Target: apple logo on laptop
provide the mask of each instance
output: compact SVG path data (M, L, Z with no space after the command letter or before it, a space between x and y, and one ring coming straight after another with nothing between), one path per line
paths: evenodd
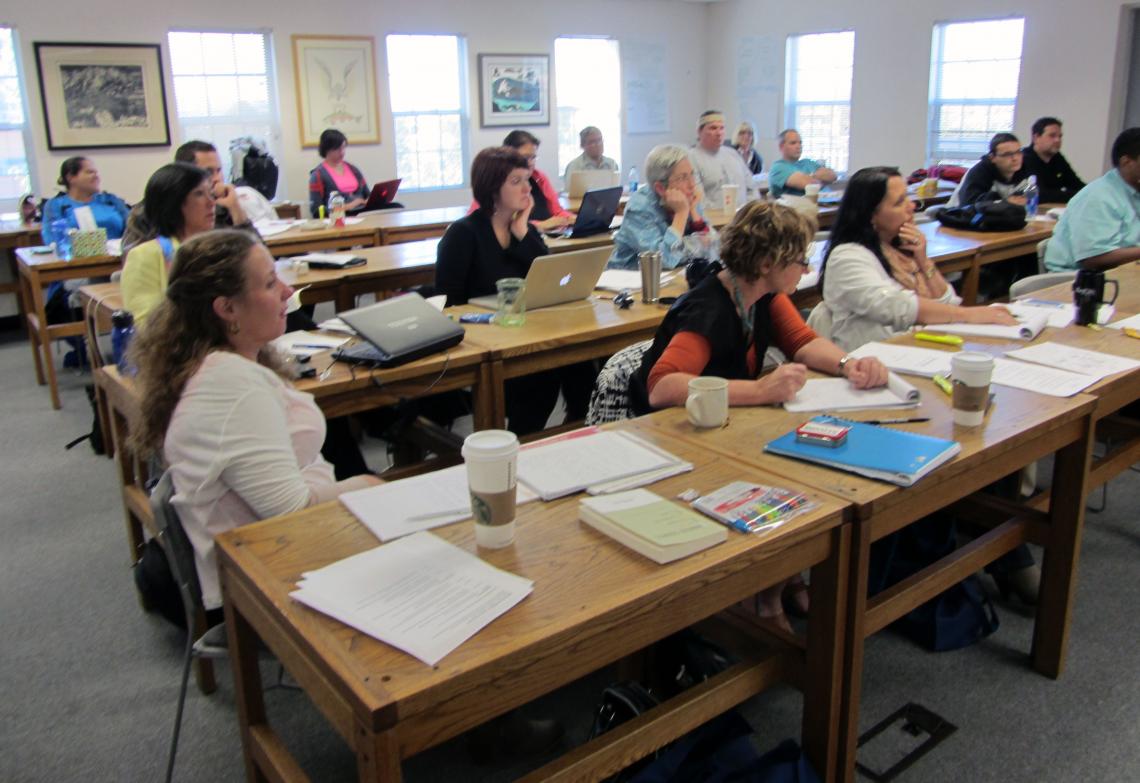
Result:
M569 273L560 279L559 283L560 287L564 287L570 283L572 277L572 273Z

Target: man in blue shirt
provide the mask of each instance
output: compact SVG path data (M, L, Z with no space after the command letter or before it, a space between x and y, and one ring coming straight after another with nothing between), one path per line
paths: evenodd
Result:
M795 129L787 129L778 134L779 150L782 157L773 164L769 173L769 186L772 196L777 198L783 194L802 196L807 185L812 184L830 184L838 178L835 172L818 161L810 159L802 159L802 139Z
M1081 269L1106 270L1140 259L1140 126L1124 130L1113 143L1111 157L1114 168L1086 186L1072 198L1047 245L1045 265L1051 272Z

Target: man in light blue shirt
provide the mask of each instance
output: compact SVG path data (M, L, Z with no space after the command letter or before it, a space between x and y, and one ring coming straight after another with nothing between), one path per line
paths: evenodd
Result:
M1044 266L1052 272L1082 269L1106 270L1140 259L1140 126L1124 130L1113 143L1111 155L1114 168L1088 185L1071 199L1047 246Z
M789 195L803 196L805 187L810 184L830 184L838 178L835 172L818 161L810 159L802 159L802 139L795 129L785 129L778 136L781 159L772 164L769 174L769 187L772 197L777 198L785 193Z
M575 172L597 170L618 172L618 164L611 158L604 156L604 142L601 130L594 126L588 126L580 131L580 146L583 151L582 154L568 163L564 173L564 184L569 187L570 175Z

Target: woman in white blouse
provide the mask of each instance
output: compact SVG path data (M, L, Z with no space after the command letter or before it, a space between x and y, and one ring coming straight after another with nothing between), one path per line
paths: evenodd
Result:
M171 473L175 492L173 502L193 547L206 609L221 607L213 540L217 534L254 521L294 511L332 499L343 492L380 483L373 475L362 475L338 482L320 450L325 437L325 419L309 394L297 391L280 373L267 344L284 332L287 306L292 289L277 277L272 256L258 240L241 231L217 230L193 237L177 250L163 299L150 315L132 347L139 371L139 397L145 401L133 439L140 454L162 453Z
M873 167L858 170L847 184L820 273L819 285L823 300L812 313L807 323L821 336L828 338L848 352L870 341L883 340L917 325L956 322L1014 324L1016 319L1002 307L965 307L926 253L926 238L913 222L914 208L899 170L888 167Z

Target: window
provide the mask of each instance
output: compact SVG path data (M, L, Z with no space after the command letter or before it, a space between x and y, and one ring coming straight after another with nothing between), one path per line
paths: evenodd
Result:
M15 38L11 28L0 26L0 215L6 219L18 216L18 204L20 196L31 191L31 174L26 148L27 121L16 53Z
M929 162L951 163L970 166L988 150L989 139L996 133L1013 130L1020 69L1024 20L1018 19L939 24L933 30L927 153Z
M790 36L787 43L786 126L797 130L803 140L803 157L817 160L836 171L844 171L848 168L850 137L850 108L853 71L854 31Z
M614 159L621 169L621 83L619 45L617 41L600 38L558 37L555 41L555 60L559 177L563 173L568 163L582 153L579 133L586 126L595 126L602 131L606 156Z
M227 161L230 141L246 135L265 141L271 154L278 156L279 121L273 97L276 93L272 68L269 35L261 33L229 33L173 31L168 36L178 118L183 141L198 139L210 142L218 149L223 161ZM279 181L279 189L284 189L284 183Z
M402 190L425 190L462 187L466 182L466 114L463 67L464 48L462 39L456 36L432 35L389 35L386 39L390 97L395 129L396 167Z

